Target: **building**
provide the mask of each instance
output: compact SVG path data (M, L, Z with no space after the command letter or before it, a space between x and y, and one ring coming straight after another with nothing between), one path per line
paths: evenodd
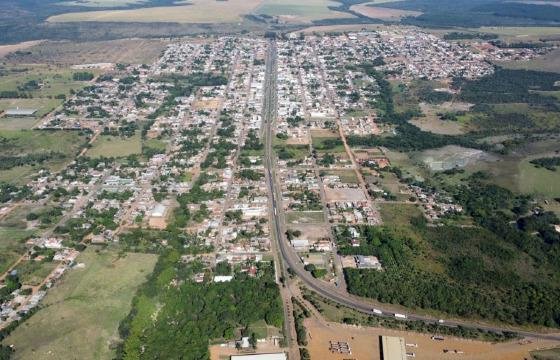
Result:
M406 360L407 358L406 354L405 341L402 337L381 336L381 360Z
M4 112L6 116L15 117L25 117L34 116L34 115L37 111L37 109L31 109L19 108L20 107L13 109L8 109Z
M231 360L287 360L287 357L285 353L270 353L268 354L264 354L242 355L233 355L231 356Z

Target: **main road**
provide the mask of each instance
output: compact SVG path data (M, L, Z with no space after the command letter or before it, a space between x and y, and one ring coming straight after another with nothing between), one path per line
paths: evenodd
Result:
M279 265L283 272L288 268L299 277L307 287L325 298L358 311L372 315L388 317L394 317L395 313L393 309L384 308L375 305L376 310L380 310L383 314L373 313L374 305L366 300L351 295L337 287L315 278L305 269L298 255L284 238L283 234L282 207L278 200L282 198L275 176L275 159L272 146L274 133L274 125L277 115L277 86L276 82L277 76L277 52L275 40L271 39L268 45L266 61L266 73L264 95L263 121L264 127L265 164L267 183L271 201L272 217L272 230L277 243L275 247L279 250L284 263ZM498 332L507 331L513 331L523 337L560 341L560 334L550 334L525 331L516 329L456 320L446 320L444 325L453 327L460 326L467 328ZM415 313L407 312L407 319L421 321L428 323L438 323L437 318Z

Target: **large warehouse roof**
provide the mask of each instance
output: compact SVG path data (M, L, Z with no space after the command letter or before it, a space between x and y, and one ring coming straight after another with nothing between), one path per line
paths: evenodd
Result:
M381 336L382 348L382 360L407 360L406 353L405 342L403 338L399 337Z
M265 354L243 355L233 355L231 356L231 360L287 360L287 357L285 353L271 353L269 354Z

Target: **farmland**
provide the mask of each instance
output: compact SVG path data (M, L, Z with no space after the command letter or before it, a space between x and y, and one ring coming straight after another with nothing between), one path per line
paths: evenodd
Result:
M49 292L44 301L44 308L12 333L5 343L14 344L16 348L15 359L90 358L101 359L112 358L114 354L113 345L118 336L117 328L120 320L129 312L131 300L137 288L146 278L153 268L156 260L156 255L130 253L119 257L115 252L104 250L97 252L93 249L88 249L77 259L77 263L85 263L85 268L71 270L55 288Z
M48 19L49 22L103 21L106 22L166 22L189 23L229 23L240 22L243 16L252 12L259 4L261 0L240 0L218 1L193 0L188 2L191 5L144 8L128 10L116 10L94 11L70 13L53 16Z
M389 21L397 21L404 17L411 16L418 16L422 14L421 12L415 11L394 9L382 7L375 7L375 3L370 3L354 5L350 9L360 14L364 15L371 18L384 20Z

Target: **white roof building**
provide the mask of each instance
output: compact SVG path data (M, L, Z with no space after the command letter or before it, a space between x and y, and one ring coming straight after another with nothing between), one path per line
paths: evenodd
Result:
M285 353L270 353L269 354L265 354L243 355L233 355L231 356L231 360L287 360L287 357Z

